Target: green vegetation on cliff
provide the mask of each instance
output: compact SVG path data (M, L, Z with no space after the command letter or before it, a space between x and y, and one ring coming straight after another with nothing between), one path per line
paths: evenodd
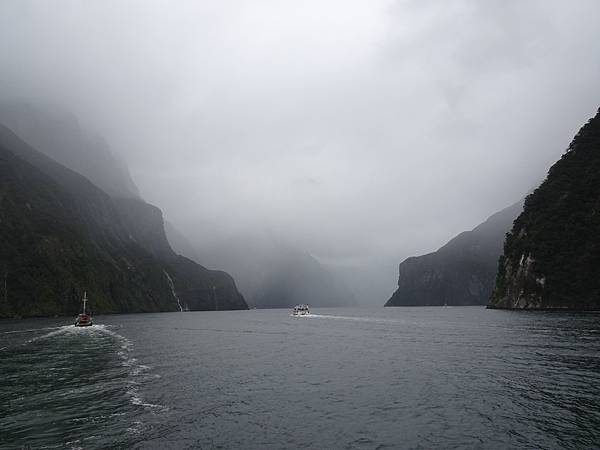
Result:
M493 288L498 258L501 253L505 235L522 209L522 202L518 202L491 216L483 223L472 230L461 233L435 252L420 256L408 258L399 265L398 288L384 306L432 306L453 305L483 305L488 303L490 294Z
M77 312L83 289L88 291L92 309L98 313L176 311L182 305L194 309L215 309L215 295L220 309L243 309L247 308L232 279L222 272L208 270L174 253L165 241L161 210L136 199L122 200L113 199L85 178L30 147L5 127L0 126L0 317L28 316L69 315Z
M500 260L495 288L491 297L490 308L533 309L600 309L600 111L578 133L561 159L552 166L545 181L526 199L523 212L517 219L512 230L507 236L503 254Z

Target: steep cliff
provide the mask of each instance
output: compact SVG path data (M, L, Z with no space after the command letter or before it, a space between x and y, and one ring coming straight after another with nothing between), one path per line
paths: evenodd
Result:
M498 260L506 233L510 230L512 223L522 209L522 202L519 202L493 215L473 230L461 233L435 252L417 257L411 257L402 262L399 267L398 288L384 306L426 306L457 305L480 305L487 304L493 287Z
M175 311L186 305L191 309L215 309L215 296L221 309L247 308L230 276L219 272L209 271L172 252L164 237L160 210L139 200L115 200L82 176L60 164L26 144L6 127L0 127L0 317L74 314L79 306L79 299L84 289L88 291L94 311L100 313L162 311ZM132 220L134 213L139 222Z
M173 287L182 307L192 310L226 310L247 309L248 307L243 297L239 292L232 277L225 272L217 270L210 270L183 256L176 254L173 250L166 236L164 219L160 209L139 199L122 199L116 198L114 201L121 218L133 233L133 238L139 245L165 264L168 276L173 282Z
M105 192L112 196L140 198L140 194L130 175L128 168L111 150L107 143L102 137L86 131L81 127L77 118L71 113L54 106L32 104L24 102L2 102L0 106L0 122L10 129L29 145L41 151L50 158L84 176Z
M526 200L522 214L517 218L504 246L504 253L500 259L495 287L490 302L490 308L529 309L600 309L600 111L578 133L561 159L550 168L547 178Z

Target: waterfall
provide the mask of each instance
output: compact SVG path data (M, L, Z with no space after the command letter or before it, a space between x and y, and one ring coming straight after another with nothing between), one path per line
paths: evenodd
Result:
M164 269L163 271L167 278L171 291L173 296L177 302L180 311L183 312L183 309L179 299L176 293L173 281L169 274Z

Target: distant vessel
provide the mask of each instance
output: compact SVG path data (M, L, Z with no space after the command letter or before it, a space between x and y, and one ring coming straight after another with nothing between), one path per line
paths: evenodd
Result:
M87 295L86 291L84 291L83 304L82 313L79 314L76 319L75 324L76 327L91 326L92 326L92 318L91 313L87 313L86 309L87 299Z
M310 314L308 305L304 304L300 305L296 305L293 309L293 311L292 315L295 316L299 316L306 315Z

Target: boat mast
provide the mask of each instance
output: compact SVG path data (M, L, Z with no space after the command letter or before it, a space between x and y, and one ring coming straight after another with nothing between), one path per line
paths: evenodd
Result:
M85 291L84 290L83 307L83 314L86 314L86 310L87 296L87 292Z

